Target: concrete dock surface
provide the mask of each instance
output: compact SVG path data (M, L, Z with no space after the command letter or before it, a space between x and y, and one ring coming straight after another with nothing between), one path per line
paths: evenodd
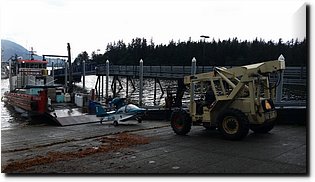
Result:
M307 131L305 125L277 125L269 134L254 134L251 130L247 137L240 141L225 141L217 130L205 130L202 126L193 126L188 136L178 136L172 130L168 121L145 121L139 125L136 121L129 121L116 127L108 123L104 124L96 123L63 127L41 125L37 125L1 131L1 172L7 174L24 173L28 174L39 173L62 173L122 174L197 174L220 175L236 174L275 175L307 175L309 168L308 156Z

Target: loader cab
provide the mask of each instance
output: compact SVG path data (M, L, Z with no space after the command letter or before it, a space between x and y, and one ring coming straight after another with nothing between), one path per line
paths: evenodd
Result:
M199 89L199 93L198 91L196 95L197 97L194 101L196 104L196 114L198 115L202 115L204 112L204 108L202 107L207 107L209 110L210 108L216 100L216 97L214 92L211 86L211 82L209 82L209 81L202 84L201 85ZM202 88L203 87L205 88Z
M215 67L212 72L202 73L193 75L185 76L184 81L185 85L189 86L190 103L189 104L189 113L182 109L174 110L171 116L171 125L175 133L181 135L187 134L190 130L191 125L202 125L209 128L216 127L222 133L225 138L233 140L238 140L244 138L248 133L249 129L259 133L264 133L268 132L273 128L277 114L274 105L272 101L275 95L275 89L279 80L275 82L274 86L269 83L271 74L280 74L279 78L281 78L282 71L286 68L283 60L274 60L250 65L229 68L221 67Z

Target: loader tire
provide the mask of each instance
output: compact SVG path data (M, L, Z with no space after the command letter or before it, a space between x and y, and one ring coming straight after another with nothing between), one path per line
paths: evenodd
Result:
M187 112L181 109L177 109L173 111L171 115L171 126L174 132L179 135L186 135L191 129L192 122L190 117Z
M271 121L273 122L268 122L258 125L259 124L254 124L250 125L250 128L253 132L258 133L267 133L272 130L275 124L275 121Z
M232 140L240 140L247 136L247 135L249 131L249 122L247 116L241 111L237 109L229 108L221 113L218 117L218 129L225 139Z

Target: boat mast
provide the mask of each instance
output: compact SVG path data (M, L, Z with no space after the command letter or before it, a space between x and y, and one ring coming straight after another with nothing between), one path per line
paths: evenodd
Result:
M34 56L36 51L33 51L33 47L32 46L30 52L29 50L30 60L34 60Z

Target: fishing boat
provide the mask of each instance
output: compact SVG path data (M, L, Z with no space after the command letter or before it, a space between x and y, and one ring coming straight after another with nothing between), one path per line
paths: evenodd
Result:
M9 84L10 90L4 93L3 100L8 104L14 107L17 112L27 114L27 116L32 116L45 114L51 110L51 98L49 98L49 89L55 89L59 86L54 84L54 78L48 74L47 65L49 61L43 60L35 60L33 57L33 53L31 50L31 59L22 59L17 58L10 60L9 67L10 72L9 75Z
M71 60L70 44L68 43L67 50L68 48L68 56L52 55L43 55L43 60L37 60L33 58L33 51L30 52L31 57L28 59L16 58L9 61L9 84L10 90L5 93L2 99L6 104L7 106L11 106L24 117L32 118L36 118L45 123L61 126L65 126L95 122L99 122L98 118L94 115L88 115L87 111L89 96L88 94L83 94L77 93L74 95L72 86L72 81L66 82L63 84L56 84L54 78L53 74L48 74L48 61L45 60L46 57L59 57L68 58L68 61ZM71 65L69 61L69 71L71 74ZM51 73L54 73L54 67L52 67ZM94 95L89 99L94 100ZM69 74L68 78L72 78Z

